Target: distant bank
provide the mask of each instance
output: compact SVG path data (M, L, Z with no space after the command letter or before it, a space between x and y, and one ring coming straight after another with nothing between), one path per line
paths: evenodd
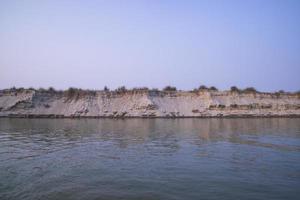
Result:
M101 91L83 90L74 88L64 91L57 91L52 88L47 90L39 89L41 90L19 88L0 90L0 117L43 117L47 118L64 117L101 117L116 118L139 117L151 118L158 117L170 118L187 117L300 117L300 94L283 92L269 93L258 92L251 88L244 90L240 90L234 87L227 91L219 91L215 88L207 88L203 87L192 91L178 91L173 87L167 87L162 91L155 89L150 90L146 88L137 88L129 90L122 87L110 92L107 88Z

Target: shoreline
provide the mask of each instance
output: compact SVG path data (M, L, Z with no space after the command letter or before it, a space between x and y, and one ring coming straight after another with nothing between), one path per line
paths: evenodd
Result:
M21 119L19 118L28 119L185 119L189 118L200 119L213 119L211 118L218 119L224 119L245 118L300 118L300 115L296 114L294 115L238 115L218 116L177 116L173 117L167 116L127 116L122 117L116 116L118 117L106 116L66 116L46 115L18 115L0 116L0 118L15 119Z

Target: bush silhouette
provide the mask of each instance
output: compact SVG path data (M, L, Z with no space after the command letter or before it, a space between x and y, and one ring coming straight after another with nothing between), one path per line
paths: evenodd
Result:
M258 91L253 87L248 87L244 89L243 92L248 93L255 93Z
M219 90L215 87L213 86L209 88L210 89L208 90L217 91Z
M105 92L109 92L109 88L106 86L104 86L104 90Z
M48 90L50 93L56 93L56 91L53 87L49 87Z
M231 92L240 92L240 89L238 87L234 86L233 85L230 89Z
M209 88L204 85L202 85L197 89L202 90L207 90Z
M120 93L125 93L127 90L125 86L122 86L118 88L114 91L116 92L122 94Z
M162 90L165 91L177 91L177 88L172 86L167 86Z

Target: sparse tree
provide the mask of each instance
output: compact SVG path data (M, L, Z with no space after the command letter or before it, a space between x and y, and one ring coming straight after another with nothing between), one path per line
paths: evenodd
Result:
M107 92L109 91L109 88L106 86L104 86L104 91Z

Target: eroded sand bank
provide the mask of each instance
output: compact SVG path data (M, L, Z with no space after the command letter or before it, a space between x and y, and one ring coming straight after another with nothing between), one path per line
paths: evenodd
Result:
M160 91L156 92L147 91L137 92L127 92L121 93L97 91L80 95L74 95L70 96L57 92L43 92L36 90L8 91L1 90L0 95L0 116L5 117L251 117L280 116L278 117L300 116L300 99L298 94L289 94L285 93L280 95L272 93L243 93L227 91L209 91L187 92L180 91L168 92L164 92Z

